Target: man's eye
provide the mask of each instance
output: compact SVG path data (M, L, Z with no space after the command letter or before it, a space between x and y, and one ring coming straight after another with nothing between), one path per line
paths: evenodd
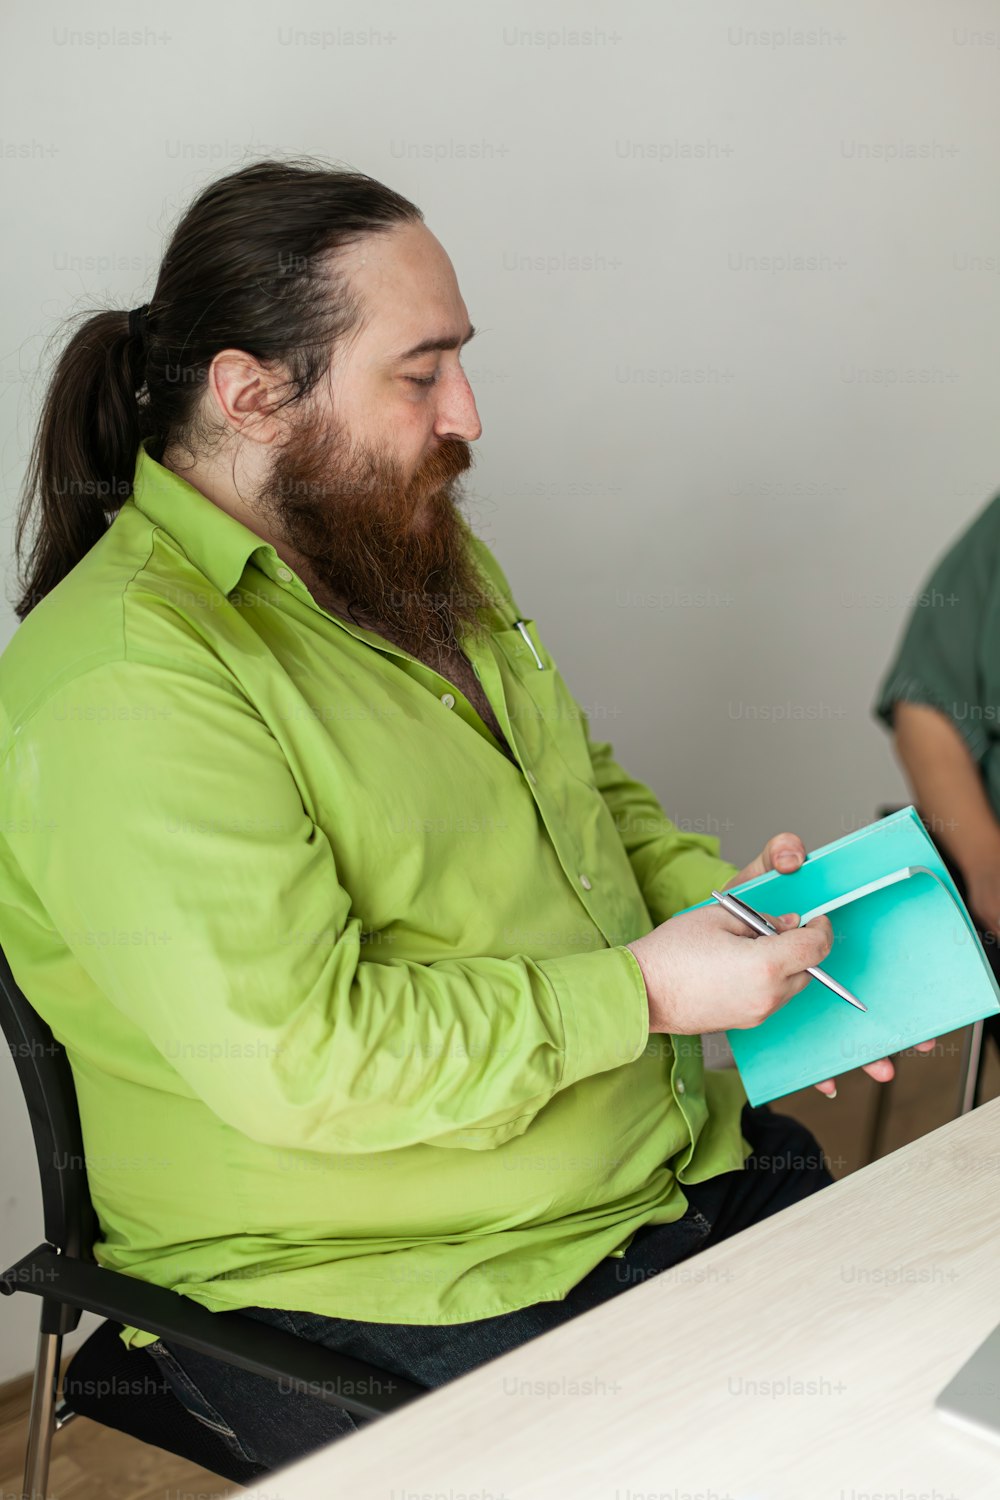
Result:
M429 386L433 384L437 378L436 374L428 377L405 377L410 381L421 386Z

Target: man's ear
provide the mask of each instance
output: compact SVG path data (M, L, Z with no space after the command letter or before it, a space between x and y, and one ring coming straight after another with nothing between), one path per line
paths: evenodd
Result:
M287 380L277 367L263 363L244 350L226 349L215 354L208 371L207 382L210 394L219 412L230 427L252 441L267 444L273 443L283 430L274 412Z

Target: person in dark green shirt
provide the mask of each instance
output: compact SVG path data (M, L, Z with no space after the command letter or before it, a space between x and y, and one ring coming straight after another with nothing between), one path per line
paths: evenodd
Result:
M898 648L879 688L873 712L893 734L895 747L924 823L942 851L971 910L993 970L1000 978L1000 493L981 509L978 515L936 563L916 597ZM985 1029L1000 1048L1000 1023L989 1017Z
M700 1034L758 1023L803 987L832 944L825 917L759 943L716 905L685 913L718 886L802 863L802 841L782 833L741 872L709 836L682 832L591 728L492 552L459 515L457 486L482 427L459 352L474 332L450 262L413 204L367 177L314 165L260 162L208 186L174 231L149 305L93 315L66 346L45 401L18 532L37 519L15 636L0 659L0 932L16 979L67 1050L78 1092L101 1264L179 1291L213 1310L240 1309L434 1386L825 1185L831 1176L813 1137L776 1112L749 1109L736 1071L705 1072ZM159 1361L181 1399L261 1472L355 1425L353 1418L130 1328L123 1338Z

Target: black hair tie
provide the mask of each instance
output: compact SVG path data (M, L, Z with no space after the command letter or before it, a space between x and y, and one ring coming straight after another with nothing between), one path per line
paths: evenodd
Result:
M147 313L149 305L148 303L130 310L128 314L128 331L130 338L140 337L145 344L147 325Z

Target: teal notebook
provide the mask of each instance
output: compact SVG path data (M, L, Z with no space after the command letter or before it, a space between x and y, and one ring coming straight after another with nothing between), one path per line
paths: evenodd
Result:
M968 912L936 848L912 806L809 853L802 867L791 875L768 872L733 889L750 904L774 916L795 910L803 924L815 915L827 914L834 932L833 949L820 966L868 1007L867 1014L857 1010L815 980L759 1026L725 1033L750 1102L756 1106L1000 1012L1000 990Z

